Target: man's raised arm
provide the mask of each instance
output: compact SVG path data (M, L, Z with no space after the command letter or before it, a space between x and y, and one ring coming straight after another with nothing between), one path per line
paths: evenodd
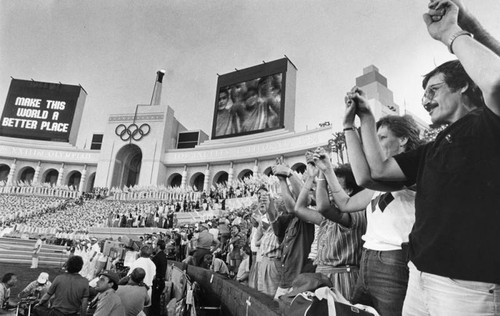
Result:
M451 52L455 54L472 80L476 83L483 93L485 103L496 115L500 116L500 57L492 50L478 41L467 35L467 32L458 25L458 17L459 9L457 5L450 0L438 0L430 4L431 10L444 10L445 14L438 20L433 19L432 12L426 13L423 17L431 37L445 44Z

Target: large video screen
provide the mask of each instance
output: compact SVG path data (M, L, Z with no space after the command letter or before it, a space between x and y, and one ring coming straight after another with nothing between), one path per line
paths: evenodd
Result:
M220 87L216 96L216 104L213 129L212 138L218 138L243 135L248 134L281 128L283 127L283 113L284 91L282 85L284 77L284 73L275 73Z
M80 86L66 85L58 83L49 83L25 80L12 79L12 80L3 111L0 126L0 136L4 136L31 139L53 141L68 142L77 103L82 88Z

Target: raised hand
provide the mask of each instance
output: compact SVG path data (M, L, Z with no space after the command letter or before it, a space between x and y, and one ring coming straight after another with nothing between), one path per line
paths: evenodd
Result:
M308 178L314 179L319 175L319 171L317 167L316 169L316 166L311 165L313 164L308 163L307 166L306 173L307 171Z
M429 5L429 11L423 15L424 22L425 22L429 33L431 37L446 44L452 34L460 30L458 23L458 18L459 8L452 0L434 0ZM439 18L438 12L443 12L444 14Z
M308 150L305 154L306 163L309 164L313 165L314 166L315 164L313 154L314 154L313 152Z
M272 170L274 175L280 177L289 177L291 173L291 169L287 166L283 164L278 164L280 165L276 165L272 166Z
M271 199L268 193L266 192L261 192L258 199L259 206L259 210L261 214L265 214L269 208L270 202L271 204Z
M343 123L343 127L345 128L349 128L354 126L354 124L356 113L356 104L354 100L347 95L346 95L344 100L346 105L346 106Z
M470 23L473 18L471 14L466 7L462 0L450 0L459 8L458 17L458 25L463 29L473 32L469 28ZM435 9L436 3L435 5L436 0L431 0L428 6L429 8L429 13L434 21L439 21L446 12L446 8L439 9Z
M364 115L372 113L371 112L371 108L370 110L369 102L364 91L359 88L360 87L354 86L347 94L346 99L348 100L352 100L356 109L356 113L360 118ZM352 104L347 105L352 107Z
M332 167L331 164L329 155L323 147L318 147L315 151L313 157L314 155L314 161L317 167L320 171L324 172L330 168Z

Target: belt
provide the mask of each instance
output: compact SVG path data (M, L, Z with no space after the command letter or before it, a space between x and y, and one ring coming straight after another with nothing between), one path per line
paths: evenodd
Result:
M358 271L360 267L356 266L352 266L346 265L348 266L341 266L337 267L329 266L317 266L316 268L316 272L319 273L349 273L353 271Z
M263 256L262 259L262 261L267 261L280 262L281 260L281 258L271 257L273 258Z

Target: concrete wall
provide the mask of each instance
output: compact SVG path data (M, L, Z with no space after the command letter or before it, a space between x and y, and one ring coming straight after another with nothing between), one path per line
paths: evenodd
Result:
M211 303L210 306L218 306L220 302L223 315L242 316L276 316L280 315L279 304L273 300L273 298L248 287L240 284L236 281L228 279L205 269L193 266L187 266L187 273L191 280L199 283L204 292L206 300L201 303ZM182 268L181 263L174 263L177 267Z

